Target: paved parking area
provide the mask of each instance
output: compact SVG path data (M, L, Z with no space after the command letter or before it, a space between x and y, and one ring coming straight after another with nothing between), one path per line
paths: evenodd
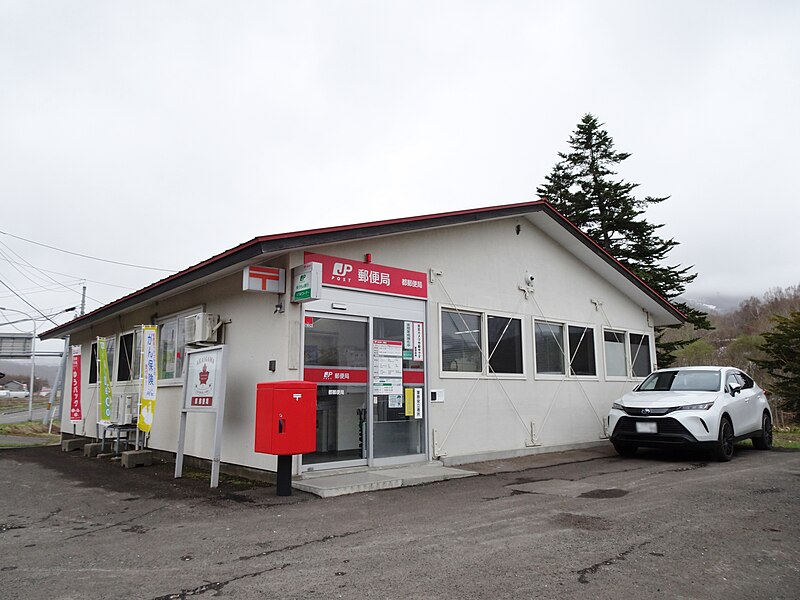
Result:
M173 481L171 464L128 470L109 462L47 447L0 450L0 592L4 598L187 598L196 596L250 598L703 598L796 598L800 583L800 452L759 452L742 446L731 463L706 462L703 456L646 453L624 460L609 453L564 455L537 460L515 459L502 465L482 463L483 476L325 499L296 491L292 497L278 498L273 488L225 478L218 490L209 489L207 475Z

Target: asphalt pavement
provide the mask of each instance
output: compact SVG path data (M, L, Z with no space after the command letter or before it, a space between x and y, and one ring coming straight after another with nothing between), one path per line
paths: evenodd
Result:
M290 497L276 497L274 487L223 477L219 489L209 489L208 472L173 480L171 463L127 470L106 459L91 459L53 447L0 449L0 595L6 599L75 598L186 598L198 596L244 598L585 598L797 599L800 579L800 451L760 452L742 445L730 463L709 462L705 456L643 452L631 459L618 458L609 451L563 453L464 466L483 475L418 486L323 499L297 491Z

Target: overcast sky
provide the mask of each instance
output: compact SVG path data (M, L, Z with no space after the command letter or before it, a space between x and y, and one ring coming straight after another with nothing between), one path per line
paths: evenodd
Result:
M698 277L686 295L762 295L768 288L800 284L797 244L800 215L800 1L482 1L152 2L0 0L0 282L0 306L47 314L80 303L81 280L87 280L87 311L165 276L166 272L110 265L37 246L18 237L81 254L164 269L182 269L258 235L531 200L583 114L592 112L604 123L619 150L633 153L619 175L640 185L640 194L672 197L647 215L680 243L669 262L695 266ZM5 310L4 319L25 318Z

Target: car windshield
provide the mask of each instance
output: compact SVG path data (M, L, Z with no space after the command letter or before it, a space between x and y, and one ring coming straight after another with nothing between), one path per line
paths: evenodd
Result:
M715 392L720 390L720 372L716 370L677 370L652 373L637 389L637 391L696 391Z

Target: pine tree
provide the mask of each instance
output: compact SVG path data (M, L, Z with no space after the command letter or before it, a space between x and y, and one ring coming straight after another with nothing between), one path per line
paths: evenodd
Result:
M668 196L638 198L633 194L638 185L616 178L615 167L630 157L629 153L615 151L613 140L595 116L586 113L569 139L570 152L558 154L559 160L546 178L546 183L537 188L537 193L548 200L563 214L662 296L671 301L681 294L697 275L690 272L692 267L665 264L668 254L679 243L672 239L661 238L658 233L664 224L650 224L643 216L647 206L668 200ZM663 338L663 328L657 332L657 361L660 366L667 366L675 360L675 351L692 342L697 338L667 342ZM696 329L712 329L706 313L693 309L682 303L675 303Z
M775 380L772 390L781 397L786 408L795 411L800 411L800 312L792 312L786 317L779 315L772 317L775 324L772 330L763 335L764 341L760 349L768 356L764 359L752 359L756 364L765 369Z

